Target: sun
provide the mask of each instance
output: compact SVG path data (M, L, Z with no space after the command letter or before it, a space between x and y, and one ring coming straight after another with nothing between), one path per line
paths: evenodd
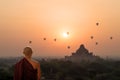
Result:
M63 32L63 37L67 38L68 36L69 38L69 32Z

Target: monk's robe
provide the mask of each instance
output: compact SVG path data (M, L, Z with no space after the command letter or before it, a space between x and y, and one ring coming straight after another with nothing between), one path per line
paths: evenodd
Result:
M17 63L16 63L15 67L14 76L14 80L37 80L37 69L34 69L32 65L27 59L24 58L21 60Z

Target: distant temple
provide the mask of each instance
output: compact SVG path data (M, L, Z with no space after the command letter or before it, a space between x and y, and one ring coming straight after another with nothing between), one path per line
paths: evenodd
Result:
M81 47L74 53L73 52L71 56L65 56L65 60L69 60L73 62L80 62L85 61L92 62L97 61L102 59L98 56L93 55L93 53L88 51L84 46L83 44L79 46Z

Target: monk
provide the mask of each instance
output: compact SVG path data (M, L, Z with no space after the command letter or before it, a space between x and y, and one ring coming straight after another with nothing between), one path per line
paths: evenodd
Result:
M39 62L36 61L31 58L32 56L33 51L32 50L30 47L25 47L23 51L24 56L25 55L23 59L22 59L17 63L15 64L14 79L15 80L40 80L41 76L41 73L40 66Z

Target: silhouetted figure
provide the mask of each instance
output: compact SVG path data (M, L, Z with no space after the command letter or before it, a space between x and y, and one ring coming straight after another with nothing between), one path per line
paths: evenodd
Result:
M14 79L15 80L40 80L41 76L41 73L40 66L39 62L36 61L31 58L32 56L33 51L32 50L30 47L26 47L25 49L24 47L23 55L24 53L25 57L19 61L19 62L15 64Z

